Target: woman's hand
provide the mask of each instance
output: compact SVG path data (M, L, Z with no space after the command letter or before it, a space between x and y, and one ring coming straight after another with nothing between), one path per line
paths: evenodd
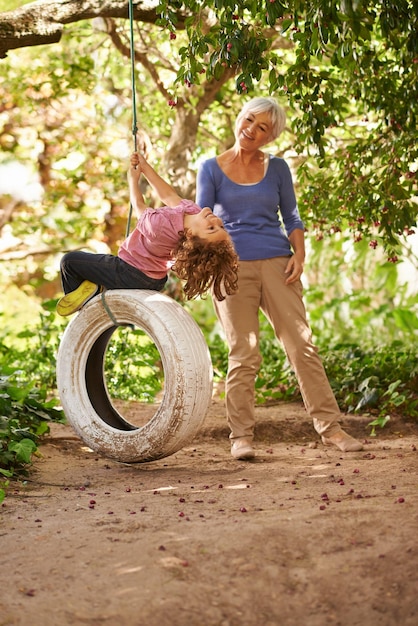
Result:
M284 284L288 285L295 282L299 279L303 272L305 256L304 233L303 229L294 229L289 237L290 242L294 252L293 256L289 260L285 272L288 276Z
M285 281L285 284L288 285L297 281L301 276L303 272L303 264L298 258L295 253L289 260L284 273L288 275Z

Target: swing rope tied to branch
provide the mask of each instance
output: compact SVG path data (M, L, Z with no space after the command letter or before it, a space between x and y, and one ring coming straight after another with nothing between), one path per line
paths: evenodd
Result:
M134 151L137 152L137 132L138 134L136 107L136 97L135 74L135 65L134 36L133 29L134 25L133 12L133 0L129 0L128 4L129 10L130 36L130 51L131 73L132 108L132 133L134 141ZM115 326L128 326L135 330L135 324L127 324L118 322L114 316L105 298L105 290L102 290L101 297L102 304L108 316ZM126 229L126 237L129 237L133 207L131 201L130 204Z
M134 38L133 27L134 23L133 16L133 0L129 0L129 12L130 34L130 50L131 72L132 109L132 132L134 140L134 151L137 152L137 136L138 130L137 125L136 102L135 70L135 63ZM126 230L126 237L129 235L132 212L132 203L130 203L130 208L128 216L128 220Z

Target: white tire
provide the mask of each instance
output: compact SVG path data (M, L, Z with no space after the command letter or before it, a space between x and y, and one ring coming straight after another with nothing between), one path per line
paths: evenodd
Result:
M70 322L64 332L57 355L57 385L63 409L69 422L77 433L90 448L108 457L124 462L147 462L171 455L193 439L205 417L211 401L213 372L209 351L200 328L183 307L172 299L158 292L147 290L109 290L104 293L105 303L119 325L133 325L143 330L154 342L160 354L164 372L164 392L162 400L152 418L143 427L135 427L124 419L113 406L105 382L104 359L110 338L117 328L108 313L100 295L93 297Z

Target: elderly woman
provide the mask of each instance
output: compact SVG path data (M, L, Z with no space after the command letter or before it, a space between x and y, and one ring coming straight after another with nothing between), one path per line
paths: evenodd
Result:
M277 138L285 127L285 114L273 98L255 98L245 104L236 121L234 146L218 156L203 162L199 169L197 181L197 204L212 208L215 215L221 218L234 243L239 259L238 291L221 301L214 301L215 310L225 333L229 348L229 358L226 385L226 404L227 420L230 428L231 454L235 459L252 459L255 455L253 444L255 417L254 405L255 381L261 362L259 343L259 308L266 315L285 351L298 380L306 410L313 420L313 425L325 445L334 445L344 452L362 450L362 444L344 431L339 424L340 411L316 348L313 344L302 296L301 276L305 258L304 227L298 212L291 173L285 161L264 152L260 149Z

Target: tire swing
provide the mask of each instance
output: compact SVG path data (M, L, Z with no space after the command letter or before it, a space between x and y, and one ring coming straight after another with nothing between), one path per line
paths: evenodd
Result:
M90 448L110 458L129 463L153 461L173 454L193 439L205 417L212 398L212 365L208 348L200 328L191 316L173 299L158 292L147 290L119 290L107 291L94 297L70 322L64 332L57 355L57 387L66 417L76 432ZM145 331L154 342L160 354L164 373L164 387L163 398L154 415L144 426L137 427L126 421L113 405L107 389L104 374L104 360L108 344L118 326L135 326Z
M205 418L212 396L212 366L209 351L200 328L189 314L174 300L158 292L147 290L108 290L90 300L66 327L57 355L57 387L66 417L80 437L92 449L118 461L131 463L153 461L173 454L193 439ZM159 351L164 373L164 391L161 403L153 416L145 425L138 427L124 419L112 403L105 381L105 356L111 337L119 326L137 327L147 333ZM134 149L137 150L137 131L133 28L133 0L129 0L130 36ZM128 237L132 210L131 204L126 231Z

